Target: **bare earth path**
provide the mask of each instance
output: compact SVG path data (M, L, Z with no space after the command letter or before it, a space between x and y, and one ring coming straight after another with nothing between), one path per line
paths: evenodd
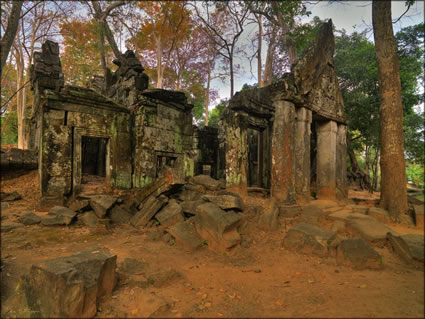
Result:
M96 317L142 317L148 315L155 317L354 317L372 318L377 317L419 318L424 317L424 269L406 265L391 249L387 244L373 248L383 256L385 268L380 271L365 270L359 271L337 265L332 258L325 259L293 253L282 248L281 242L287 230L284 226L280 230L266 232L258 229L254 216L247 214L248 223L241 229L242 245L232 256L211 251L206 247L191 253L162 240L163 228L138 229L126 225L115 227L110 234L78 225L64 227L25 226L1 234L1 257L3 265L1 273L1 306L7 305L7 298L11 296L20 276L28 271L32 263L58 256L70 255L89 248L100 247L109 249L118 256L118 266L128 257L144 262L142 269L127 277L121 275L112 297L101 305ZM1 211L2 221L15 222L22 211L35 209L38 198L36 185L37 173L33 171L21 176L3 176L2 191L16 190L23 196L22 200L11 202L9 208ZM149 278L153 273L171 270L165 278L153 285ZM401 233L418 232L423 234L423 230L418 230L398 225L387 224ZM8 313L2 311L2 317L8 317ZM47 213L36 211L40 216ZM147 296L153 297L153 303Z

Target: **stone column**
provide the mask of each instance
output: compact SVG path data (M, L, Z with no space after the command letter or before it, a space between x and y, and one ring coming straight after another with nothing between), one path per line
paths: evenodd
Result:
M316 122L317 140L317 163L316 170L317 178L316 182L317 186L317 199L336 199L336 158L337 130L337 123L333 121L328 121L324 122Z
M226 187L231 189L236 192L244 194L247 193L247 161L248 155L246 126L244 123L242 116L234 112L225 115L224 123L226 140L225 159Z
M296 108L295 144L295 164L296 168L295 177L295 185L297 200L304 201L308 201L310 197L310 138L311 132L310 128L312 120L312 111L304 107Z
M337 143L336 148L337 146L336 155L336 191L337 189L336 195L337 199L342 199L346 198L348 194L347 183L347 169L346 165L347 161L347 155L346 132L346 125L342 124L338 124L337 129Z
M295 202L296 198L295 191L295 165L294 142L295 120L295 107L293 103L283 100L272 101L275 108L272 136L272 153L271 176L271 196L277 199L288 203Z

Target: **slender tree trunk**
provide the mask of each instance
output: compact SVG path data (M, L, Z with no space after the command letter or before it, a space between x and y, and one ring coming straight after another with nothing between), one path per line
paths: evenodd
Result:
M375 160L374 173L373 183L373 187L376 191L378 188L378 173L380 160L378 159L380 158L379 153L379 149L377 149L376 152Z
M271 84L272 83L273 73L273 54L276 44L275 38L276 36L276 27L273 27L269 45L267 51L265 66L263 81L263 85L266 86Z
M17 89L19 92L17 94L17 110L18 132L18 149L25 149L25 115L26 97L25 93L26 93L25 89L19 90L24 84L25 83L24 72L25 67L24 63L23 56L19 51L16 57L18 57L16 62L17 68Z
M257 71L258 83L258 87L261 88L265 85L264 84L262 77L262 55L261 57L262 45L263 30L262 21L262 15L257 15L256 13L256 17L258 25L258 44L257 63Z
M380 94L380 117L381 121L380 125L381 135L381 197L380 206L389 211L389 214L397 219L400 214L406 213L408 208L407 201L406 175L404 153L403 113L399 67L392 25L391 12L391 1L373 1L372 8L372 18L376 51L376 57L378 68L378 74Z
M18 29L19 24L19 20L21 13L21 9L24 1L13 1L12 8L8 21L6 29L1 40L0 57L1 55L0 74L1 75L14 40Z
M232 98L234 93L234 78L233 61L233 56L231 55L229 60L230 70L230 83L231 85L230 98Z
M162 55L161 36L159 33L157 40L157 83L156 88L162 88L163 86L163 78Z
M205 103L206 107L205 114L205 126L208 126L209 110L209 99L210 91L211 73L211 61L209 56L208 55L207 72L207 83Z
M294 41L293 40L291 36L289 36L289 27L287 23L281 13L280 13L278 1L272 1L271 3L272 7L276 14L278 18L278 21L283 32L282 39L284 43L287 53L288 53L290 65L292 65L296 63L298 59L297 56L297 52Z

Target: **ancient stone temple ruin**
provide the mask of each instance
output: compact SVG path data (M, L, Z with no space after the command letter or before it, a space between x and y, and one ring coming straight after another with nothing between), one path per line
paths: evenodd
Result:
M252 188L269 191L272 197L287 202L308 201L313 186L318 198L338 198L346 196L345 174L346 146L345 139L346 129L342 99L333 63L334 41L331 22L324 24L315 41L303 57L281 80L267 87L237 93L231 100L217 128L198 128L192 125L192 108L183 92L148 88L148 79L141 64L131 50L113 61L119 68L106 79L95 77L90 88L65 85L57 44L50 41L45 42L40 53L35 54L31 75L36 104L32 118L30 147L39 151L39 173L43 202L62 205L66 199L81 192L86 179L91 176L110 188L152 190L166 174L169 182L183 183L186 177L204 173L218 179L223 178L228 186L244 192Z
M342 198L346 196L346 125L343 108L343 101L333 63L334 41L331 20L322 26L316 39L303 56L281 80L269 86L236 93L230 101L229 106L222 118L220 129L220 151L226 155L219 167L224 170L227 186L231 186L244 190L252 188L261 188L270 190L271 196L288 203L299 201L308 201L313 184L317 198Z

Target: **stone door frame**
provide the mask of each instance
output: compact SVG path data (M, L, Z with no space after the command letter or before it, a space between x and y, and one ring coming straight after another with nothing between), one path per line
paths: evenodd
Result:
M79 193L81 190L82 164L82 138L83 136L99 138L107 139L106 149L105 154L106 158L105 171L105 182L108 187L110 183L111 171L111 145L112 135L106 133L102 131L95 130L87 128L79 128L75 127L73 134L73 147L72 151L73 156L72 173L72 192L74 195Z

